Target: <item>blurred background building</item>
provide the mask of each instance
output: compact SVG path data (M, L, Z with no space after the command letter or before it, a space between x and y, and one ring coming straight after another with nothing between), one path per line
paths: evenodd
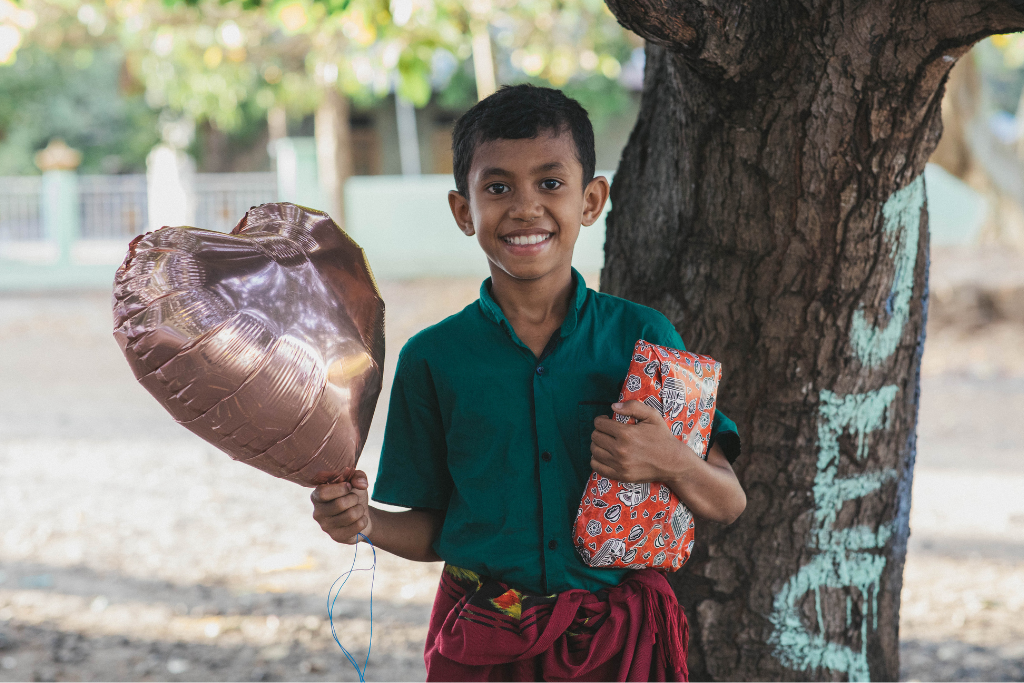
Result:
M0 289L106 283L129 238L167 223L229 231L250 205L268 201L292 201L326 210L365 244L371 259L389 244L384 276L454 275L483 272L475 258L422 259L421 245L445 245L439 253L469 256L435 190L450 187L452 126L466 109L501 83L532 82L561 87L587 107L595 123L598 169L613 170L632 127L643 83L643 42L619 26L601 1L581 0L560 3L477 0L471 4L442 0L351 0L342 5L306 0L280 0L257 9L209 0L98 2L46 0L0 0L0 265ZM1024 250L1024 124L1020 123L1024 68L1024 37L1000 36L979 44L953 71L942 110L946 131L928 174L933 244L992 244ZM599 269L604 224L598 224L580 247L580 267ZM395 256L400 239L408 254Z
M250 205L268 201L292 201L326 210L375 253L375 241L394 246L399 237L409 246L406 265L390 274L412 276L431 273L417 244L451 243L457 254L462 243L450 228L447 205L435 189L451 187L450 135L456 118L500 83L531 82L559 86L584 103L595 121L598 169L614 169L637 112L643 67L643 42L619 27L603 3L587 0L560 3L558 11L550 3L397 1L390 3L354 0L341 11L319 2L276 2L260 12L217 2L167 3L154 0L108 3L0 0L0 223L0 288L63 287L106 282L132 236L170 223L229 231ZM449 274L483 272L477 260L445 259ZM602 227L580 265L599 268ZM435 199L424 212L422 197Z

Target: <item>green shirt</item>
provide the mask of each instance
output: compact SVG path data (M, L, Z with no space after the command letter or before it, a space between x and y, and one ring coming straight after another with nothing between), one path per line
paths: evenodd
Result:
M610 404L617 400L637 339L654 343L683 350L681 336L659 311L589 289L574 268L575 293L564 322L538 359L518 337L490 293L490 279L483 281L479 299L459 313L417 334L402 348L393 385L381 459L372 499L397 506L446 510L444 524L433 548L445 562L489 576L534 594L549 594L579 587L592 591L617 585L629 571L587 567L577 555L572 543L572 526L590 471L590 444L594 417L611 414ZM740 452L735 423L716 411L712 434L732 462Z

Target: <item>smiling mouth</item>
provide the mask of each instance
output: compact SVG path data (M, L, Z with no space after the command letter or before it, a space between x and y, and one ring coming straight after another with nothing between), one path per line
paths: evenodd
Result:
M508 244L516 246L520 246L537 244L545 241L551 238L552 234L550 232L545 234L540 234L522 235L503 237L502 239Z

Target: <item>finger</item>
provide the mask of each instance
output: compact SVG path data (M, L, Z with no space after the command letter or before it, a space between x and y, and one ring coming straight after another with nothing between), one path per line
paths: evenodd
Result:
M614 437L621 433L621 431L624 425L616 420L606 416L600 416L594 419L595 430Z
M617 442L616 436L596 430L591 434L591 442L592 446L598 446L603 449L608 451L612 450Z
M318 503L314 503L314 518L328 518L334 516L359 505L362 503L357 493L349 493L339 498L324 502Z
M351 492L325 504L323 508L326 511L330 511L330 514L337 514L344 511L361 505L365 508L365 497L356 492Z
M599 474L599 475L613 479L617 479L618 477L614 469L613 469L604 463L592 457L591 464L591 469Z
M347 509L336 514L324 517L320 522L322 527L327 528L342 528L354 524L359 520L368 517L366 506L359 505Z
M341 528L326 530L329 536L337 542L347 544L355 544L359 539L358 534L364 530L368 525L368 518L363 518L352 524Z
M311 494L310 498L315 505L319 503L327 502L348 494L352 488L350 484L345 481L340 483L322 484L316 487Z
M323 517L316 520L320 526L325 532L330 533L357 524L359 520L368 519L366 512L353 509L333 516Z
M634 418L640 421L646 422L663 421L663 416L658 410L642 402L635 400L631 400L623 402L612 404L612 409L618 414Z
M593 443L591 445L591 449L592 462L596 460L607 467L613 467L617 464L617 460L611 452Z

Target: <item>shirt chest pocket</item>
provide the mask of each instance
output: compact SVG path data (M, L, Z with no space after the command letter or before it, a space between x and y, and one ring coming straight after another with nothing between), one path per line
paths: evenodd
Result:
M578 404L578 455L588 468L591 457L591 439L594 428L594 419L601 415L610 417L612 414L611 403L604 401L583 401Z

